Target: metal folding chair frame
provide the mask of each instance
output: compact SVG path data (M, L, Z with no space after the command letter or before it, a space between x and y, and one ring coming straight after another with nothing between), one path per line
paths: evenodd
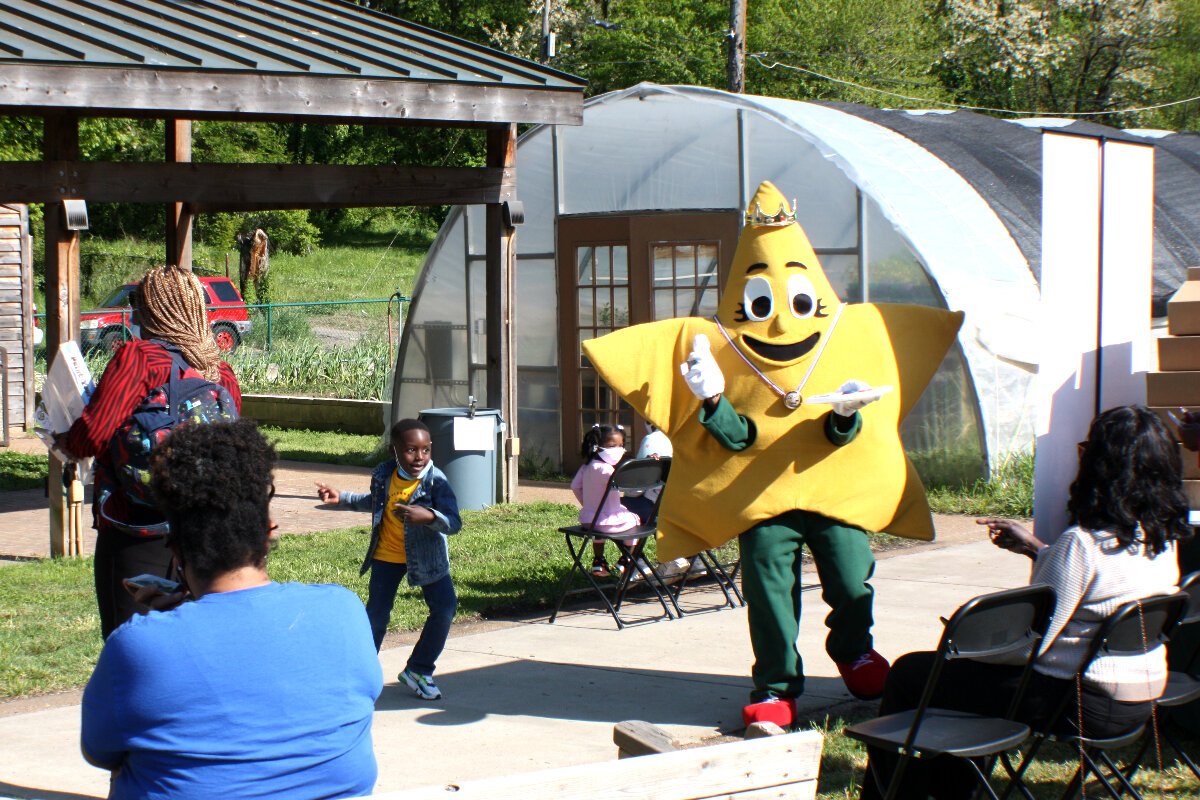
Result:
M640 584L650 588L663 608L663 614L645 621L654 621L664 616L671 621L683 615L676 598L653 565L641 559L645 537L656 535L658 506L661 501L661 492L648 521L634 529L618 533L597 532L593 528L610 493L628 491L643 491L663 484L670 467L670 458L629 459L616 467L609 481L591 524L561 527L557 530L563 534L573 562L562 582L559 598L548 622L555 621L570 590L573 576L579 572L600 597L620 630L632 623L620 617L620 609L637 573L641 578ZM593 541L612 541L627 561L629 566L615 583L609 586L613 596L593 577L584 562ZM637 546L630 544L636 540L641 540Z
M895 750L900 760L886 785L874 768L863 779L876 781L887 800L896 799L906 767L912 759L948 755L965 760L974 771L977 783L994 800L998 799L987 778L994 757L1021 744L1029 737L1030 727L1013 719L1029 682L1037 646L1042 639L1054 607L1054 592L1049 586L1036 585L979 596L962 605L945 624L935 663L916 708L846 727L845 734L874 747ZM980 658L1027 651L1027 655L1018 685L1004 718L929 707L944 667L950 660ZM1027 607L1027 614L1019 619L1011 616L1016 608ZM987 769L981 769L974 758L987 758Z
M1033 744L1015 770L1004 754L1000 760L1012 780L1003 797L1007 797L1015 787L1028 800L1035 800L1021 778L1047 740L1080 746L1081 763L1064 791L1063 798L1073 797L1090 775L1097 779L1110 796L1120 800L1124 791L1137 800L1141 798L1122 768L1112 761L1107 752L1136 743L1148 727L1144 724L1119 736L1103 739L1090 738L1083 735L1053 734L1074 699L1068 692L1048 719L1043 730L1032 732ZM1109 655L1133 655L1148 651L1150 640L1157 646L1165 643L1186 612L1188 603L1188 594L1179 592L1125 603L1102 623L1081 664L1078 675L1082 676L1095 658L1102 653ZM1097 760L1108 768L1112 777L1120 786L1120 791L1114 789L1102 772Z

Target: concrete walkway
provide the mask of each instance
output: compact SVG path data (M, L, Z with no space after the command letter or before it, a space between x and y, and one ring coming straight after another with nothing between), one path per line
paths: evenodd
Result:
M380 653L386 684L374 717L374 745L379 764L379 792L616 758L611 738L614 723L638 718L662 725L682 740L697 741L741 728L740 711L748 693L751 655L744 609L695 613L675 621L662 621L617 631L608 616L586 608L567 613L551 626L543 616L516 622L457 627L439 664L438 681L446 697L435 704L420 701L393 680L406 661L411 635ZM876 647L887 657L935 646L941 625L938 619L975 594L1025 584L1030 562L996 549L965 519L939 518L946 542L882 554L876 571ZM78 754L79 720L78 693L0 704L0 797L99 798L107 793L107 773L88 766ZM837 713L854 705L823 649L825 609L817 591L806 593L800 644L810 678L802 703L809 711ZM710 590L686 595L693 610L719 603L720 594Z

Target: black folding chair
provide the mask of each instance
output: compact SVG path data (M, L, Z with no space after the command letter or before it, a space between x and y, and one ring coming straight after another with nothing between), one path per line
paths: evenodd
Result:
M1188 609L1178 623L1172 636L1171 655L1174 660L1176 647L1186 641L1180 634L1185 627L1189 629L1188 651L1183 653L1177 663L1183 668L1172 670L1168 674L1168 682L1163 694L1156 702L1156 719L1159 737L1176 751L1182 760L1195 776L1200 780L1200 768L1167 724L1172 709L1200 700L1200 635L1200 626L1195 625L1200 621L1200 572L1194 572L1184 576L1180 583L1180 590L1189 596ZM1145 736L1137 755L1129 760L1125 774L1130 780L1140 767L1141 763L1153 741L1153 736Z
M926 759L947 756L963 759L972 767L978 784L994 800L998 798L987 779L987 772L972 759L988 759L1020 745L1030 734L1030 727L1013 719L1028 683L1037 648L1049 622L1055 602L1054 590L1042 584L979 596L962 605L946 623L932 669L917 707L847 727L845 734L870 746L899 754L899 760L890 778L879 774L876 763L863 780L874 780L887 800L897 798L906 767L912 758ZM932 707L931 702L946 663L959 659L977 659L1017 653L1022 655L1026 662L1007 713L1003 718Z
M1046 741L1063 742L1080 753L1080 764L1062 795L1063 799L1075 796L1089 775L1097 779L1110 796L1120 800L1124 791L1137 800L1141 797L1123 770L1111 759L1110 752L1135 744L1148 730L1144 723L1123 734L1106 738L1087 737L1086 732L1062 733L1062 725L1076 725L1068 712L1079 699L1067 691L1059 705L1048 717L1042 730L1034 731L1032 745L1015 772L1006 757L1002 757L1005 768L1013 779L1006 796L1014 786L1029 800L1035 800L1021 778ZM1093 661L1100 656L1133 656L1143 654L1166 642L1188 608L1188 594L1180 592L1125 603L1103 622L1082 660L1077 681L1085 674ZM1107 768L1116 787L1103 774L1100 763Z
M653 565L641 559L645 539L656 534L658 507L662 497L660 492L648 519L636 528L619 533L598 532L593 528L609 495L628 491L643 492L662 485L670 465L670 458L630 459L614 469L591 524L562 527L558 529L564 536L572 561L571 567L563 579L559 599L548 622L555 621L571 588L574 576L579 573L600 597L620 629L631 623L621 617L620 610L626 594L637 575L642 585L648 586L662 606L664 614L641 621L653 621L664 615L670 620L682 615L675 598ZM603 585L590 573L586 559L594 541L612 542L629 565L617 580Z

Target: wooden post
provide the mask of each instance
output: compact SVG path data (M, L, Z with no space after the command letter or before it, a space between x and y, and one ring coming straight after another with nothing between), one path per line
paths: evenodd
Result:
M66 229L65 209L60 201L47 203L44 207L45 251L46 342L47 368L52 364L60 343L78 339L80 318L79 234ZM48 480L50 549L52 557L61 557L70 553L67 531L69 498L66 493L63 480L64 464L51 454ZM79 156L78 118L71 115L54 115L45 117L43 154L46 161L77 161ZM67 186L71 185L71 175L61 176Z
M511 502L516 499L519 444L517 425L517 378L515 344L515 228L504 225L502 203L489 203L486 207L486 244L487 400L489 406L499 408L507 428L502 452L498 454L503 464L501 502ZM487 130L487 167L505 169L507 183L513 183L512 175L515 171L516 141L516 124L508 124Z
M190 267L192 263L192 231L193 211L189 204L177 202L168 205L166 227L166 263ZM165 160L169 163L191 162L192 158L192 124L190 120L167 119L165 125L166 135Z

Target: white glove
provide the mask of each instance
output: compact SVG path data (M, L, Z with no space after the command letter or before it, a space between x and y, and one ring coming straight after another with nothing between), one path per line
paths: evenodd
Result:
M725 380L720 368L710 350L710 345L706 335L697 333L693 341L693 349L685 363L680 365L680 370L689 389L701 400L707 399L723 393L725 388Z
M857 411L878 398L871 399L861 399L844 402L836 402L832 404L832 409L835 414L845 417L850 417ZM843 384L838 391L843 394L849 394L871 388L869 384L860 380L852 379Z

